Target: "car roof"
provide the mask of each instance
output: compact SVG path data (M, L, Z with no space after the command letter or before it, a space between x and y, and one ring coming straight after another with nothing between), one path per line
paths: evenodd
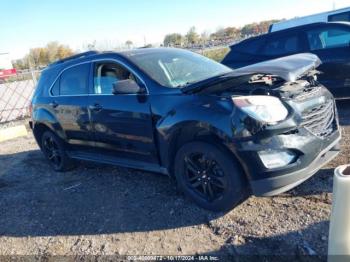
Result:
M97 59L102 59L107 58L110 56L115 56L122 57L127 59L133 56L149 54L159 54L173 52L190 52L182 49L174 48L167 48L161 47L163 48L141 48L128 50L118 51L89 51L77 54L57 61L53 63L48 65L48 67L44 70L50 70L54 69L59 70L63 68L77 64L86 62Z
M116 52L126 57L135 55L152 54L158 54L172 52L177 52L182 51L186 52L187 50L175 48L160 47L158 48L142 48L127 50Z
M295 31L299 31L307 29L316 28L320 26L331 25L342 25L349 26L350 28L350 22L316 22L318 23L314 23L298 26L289 28L264 34L249 38L242 41L231 46L232 47L239 46L240 44L244 44L254 40L266 38L270 36L278 35L286 33Z

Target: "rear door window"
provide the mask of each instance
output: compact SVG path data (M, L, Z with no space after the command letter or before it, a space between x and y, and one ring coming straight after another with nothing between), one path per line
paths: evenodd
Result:
M311 51L318 50L335 48L350 47L350 28L342 27L328 27L326 28L316 29L308 31L307 36L310 48Z
M77 95L87 95L88 93L88 82L90 67L90 63L85 63L87 64L83 64L75 66L66 70L62 73L59 82L60 80L60 87L59 94L64 96Z
M262 50L262 54L272 56L285 55L299 52L299 45L300 47L298 35L294 34L296 35L276 36L272 37L267 40Z

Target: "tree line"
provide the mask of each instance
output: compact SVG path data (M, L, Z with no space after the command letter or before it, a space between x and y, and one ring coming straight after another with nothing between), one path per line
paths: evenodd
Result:
M197 32L195 27L191 27L188 32L184 35L179 33L175 33L167 34L164 39L163 44L167 47L171 46L184 47L199 45L206 45L212 42L226 42L227 40L234 41L257 35L262 34L268 32L269 26L274 23L275 23L281 20L269 20L256 23L248 24L240 28L235 27L219 28L216 32L209 34L206 30L200 34Z
M80 51L73 51L69 46L61 44L56 41L49 43L44 47L31 48L28 54L21 59L19 59L12 61L13 67L19 70L36 69L40 69L46 67L47 65L56 61L73 55ZM93 41L92 43L89 43L85 46L83 46L83 49L88 50L100 50L100 47L97 46L97 41ZM126 40L124 47L131 49L133 46L133 42L130 40ZM144 47L151 47L151 45L148 45Z
M220 28L213 33L205 31L200 34L197 32L195 27L191 27L185 35L178 33L167 34L164 39L163 45L167 47L181 47L185 48L198 47L204 47L212 45L228 44L241 39L265 33L267 32L271 24L280 21L278 20L269 20L256 23L248 24L240 28L234 27ZM57 42L50 42L44 47L39 47L30 49L28 54L24 58L13 61L13 67L19 70L28 69L41 69L49 64L72 55L75 53L69 46L61 44ZM89 50L96 49L96 40L94 43L91 43L84 49ZM125 47L129 48L129 49L133 47L133 42L129 40L125 42ZM144 47L152 47L152 45L148 45Z
M13 61L13 67L19 70L30 69L39 69L46 66L51 63L60 59L70 56L74 54L74 52L69 46L63 45L57 42L50 42L44 47L33 48L29 50L29 52L24 58Z

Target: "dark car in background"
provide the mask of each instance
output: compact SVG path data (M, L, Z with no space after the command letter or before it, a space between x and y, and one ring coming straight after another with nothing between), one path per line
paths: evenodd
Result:
M224 59L222 63L232 68L238 68L264 61L298 53L310 52L318 56L323 63L318 69L321 73L318 75L319 81L329 89L337 99L350 98L350 23L344 22L333 22L331 23L318 23L310 24L278 31L255 37L248 39L230 47L230 51Z
M170 49L141 49L115 53L88 52L56 62L43 71L32 101L31 126L36 140L46 158L56 171L66 171L74 166L73 160L86 160L161 173L174 177L182 191L199 205L210 210L230 210L252 192L256 195L269 196L289 190L307 179L338 154L340 136L334 99L327 89L318 83L314 76L314 69L321 63L316 56L309 54L297 55L234 71L219 63L189 51Z

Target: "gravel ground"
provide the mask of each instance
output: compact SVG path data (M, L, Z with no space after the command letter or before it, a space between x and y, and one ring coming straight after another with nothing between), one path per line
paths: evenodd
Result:
M103 166L82 162L77 169L63 174L53 172L43 157L31 135L11 141L3 142L0 147L0 255L32 255L44 257L59 255L78 257L82 255L197 255L217 255L223 260L229 260L238 254L241 260L246 255L280 255L301 257L306 254L316 254L325 257L327 250L329 220L331 209L333 168L341 164L350 163L350 108L344 101L340 106L340 119L343 130L342 151L340 155L311 179L290 192L275 197L265 198L251 197L237 208L226 214L221 213L217 214L200 209L187 199L177 193L174 183L166 177L160 175L110 166Z

